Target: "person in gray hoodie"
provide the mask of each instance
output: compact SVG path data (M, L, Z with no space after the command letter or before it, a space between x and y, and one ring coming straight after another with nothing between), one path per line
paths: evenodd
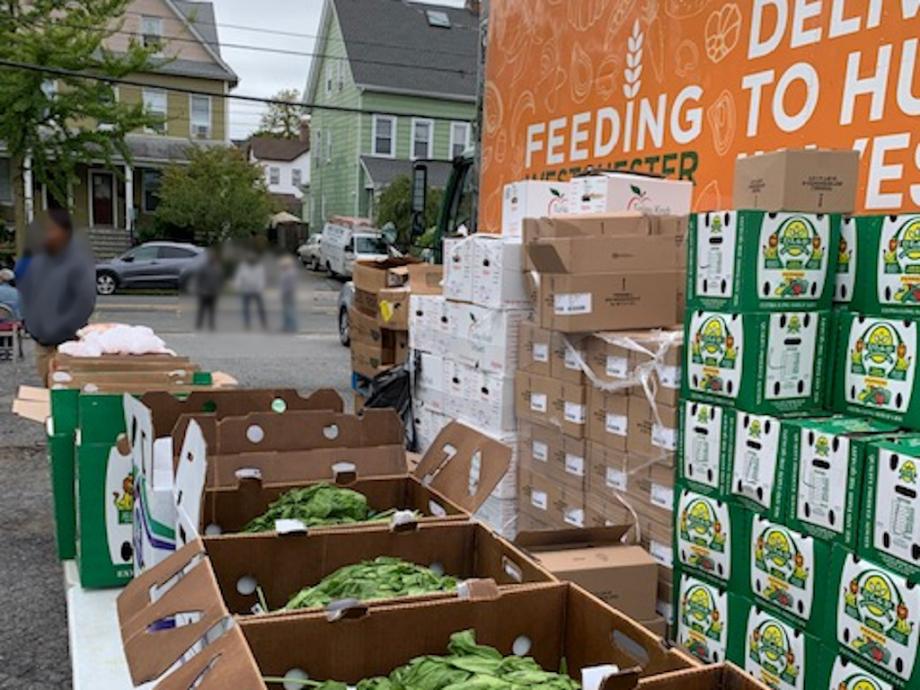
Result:
M72 221L68 212L61 209L50 209L47 214L41 248L34 254L25 274L17 284L20 293L22 314L25 328L35 341L37 366L40 377L46 385L50 359L60 344L75 338L77 331L86 325L95 307L95 265L90 252L74 236Z

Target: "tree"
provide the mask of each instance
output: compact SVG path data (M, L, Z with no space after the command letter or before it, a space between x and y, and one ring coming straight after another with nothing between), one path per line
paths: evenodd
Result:
M301 123L306 113L305 107L297 105L283 105L276 103L270 103L266 112L262 114L259 128L255 135L265 135L281 137L287 139L297 139L300 135ZM295 89L283 89L273 96L272 100L290 103L300 103L300 92Z
M145 111L143 105L118 103L111 79L120 79L137 72L150 71L156 46L145 47L132 37L124 49L116 53L106 47L110 38L120 31L130 0L7 0L0 3L0 59L64 72L45 71L23 67L0 67L0 137L6 144L11 160L18 244L20 250L24 241L25 207L22 197L24 165L28 159L35 182L45 185L56 202L66 206L69 183L75 179L77 165L95 162L114 169L116 157L131 161L124 135L133 130L158 124L161 120Z
M273 208L261 168L247 161L238 149L219 147L191 147L188 165L173 164L165 169L161 182L159 204L156 211L156 219L159 224L183 230L209 245L230 238L246 237L251 231L259 231L265 228Z
M388 222L393 223L398 232L399 242L400 247L407 247L411 244L410 237L412 221L411 200L411 179L407 176L397 176L380 195L376 205L376 225L381 228ZM427 196L424 223L426 229L437 223L441 202L443 195L443 190L435 188L429 188Z

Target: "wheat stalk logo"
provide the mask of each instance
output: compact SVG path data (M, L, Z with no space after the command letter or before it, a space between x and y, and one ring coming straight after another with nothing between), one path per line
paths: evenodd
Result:
M635 98L641 87L642 57L644 37L638 19L634 23L632 31L627 41L626 67L624 73L623 94L628 99Z

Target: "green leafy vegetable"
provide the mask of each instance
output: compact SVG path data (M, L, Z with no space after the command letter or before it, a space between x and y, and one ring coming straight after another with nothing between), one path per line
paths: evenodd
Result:
M472 629L452 634L447 656L421 656L394 670L389 676L362 680L355 686L355 690L517 690L521 688L539 688L543 690L580 690L580 684L565 674L545 671L530 657L504 657L494 648L477 644ZM303 682L303 686L323 690L346 690L348 685L334 681L320 682L308 680ZM268 682L278 682L273 678L264 680Z
M421 566L393 557L379 557L375 559L340 568L313 586L303 589L288 602L284 609L290 610L328 605L332 601L353 598L362 601L368 601L454 590L456 586L456 578L439 575L429 568Z
M306 527L357 523L387 520L396 510L375 511L368 504L365 496L355 491L339 487L326 483L321 483L285 492L269 505L268 510L245 525L242 532L254 533L274 530L276 520L285 519L299 519Z

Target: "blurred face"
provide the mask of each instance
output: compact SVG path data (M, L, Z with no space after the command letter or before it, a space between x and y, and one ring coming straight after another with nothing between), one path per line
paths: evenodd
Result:
M46 221L44 233L43 244L46 251L53 254L62 250L67 244L70 238L70 234L63 228L50 219Z

